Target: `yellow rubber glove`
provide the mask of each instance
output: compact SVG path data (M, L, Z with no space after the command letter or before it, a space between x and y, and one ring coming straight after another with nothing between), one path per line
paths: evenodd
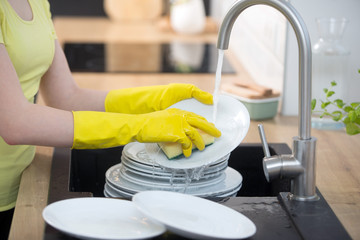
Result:
M123 145L133 141L144 142L176 142L182 145L184 155L187 157L191 155L193 143L200 150L204 149L204 142L196 128L200 129L215 137L220 137L221 133L215 126L204 118L193 113L177 109L169 109L145 114L127 114L83 111L73 112L74 120L74 136L73 149L87 149L108 148Z
M175 83L175 84L152 86L132 88L113 90L108 93L105 100L105 108L106 112L128 113L132 114L147 113L155 111L163 110L176 103L182 100L195 97L194 98L205 104L213 104L213 98L211 94L204 91L191 84L185 84Z

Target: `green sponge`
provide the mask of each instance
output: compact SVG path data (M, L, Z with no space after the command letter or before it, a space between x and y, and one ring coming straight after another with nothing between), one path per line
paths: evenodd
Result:
M158 143L159 146L162 150L169 160L173 160L183 155L181 144L172 142L166 142L164 143ZM214 143L215 138L211 135L199 129L197 129L201 136L204 141L206 147ZM193 149L197 148L195 147L197 146L193 145Z

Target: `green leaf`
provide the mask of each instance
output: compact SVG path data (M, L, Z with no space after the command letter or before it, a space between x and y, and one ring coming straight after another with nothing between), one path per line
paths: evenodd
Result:
M346 106L344 109L345 112L349 112L353 110L353 108L349 106Z
M332 115L328 112L326 111L324 112L318 117L323 118L325 116L330 116Z
M348 114L350 121L351 122L355 122L357 116L356 115L355 110L354 112L353 110L348 113Z
M331 117L333 121L340 121L344 123L346 127L347 134L351 135L360 134L360 102L354 102L350 104L346 104L342 99L330 100L330 98L336 93L331 89L338 84L334 81L330 81L330 88L324 88L323 91L325 93L326 101L320 100L312 99L311 103L311 107L312 111L316 108L317 101L321 103L321 109L316 111L316 112L320 114L320 118L327 116ZM336 105L339 109L330 113L327 107L330 105ZM359 74L360 73L360 69L358 69Z
M355 110L355 112L358 118L359 116L360 118L360 107L357 107Z
M354 108L358 107L360 104L360 102L356 102L349 104Z
M346 130L347 134L351 135L355 135L360 133L360 129L359 125L358 125L355 123L349 123L347 124L346 125Z
M337 111L333 111L331 114L335 115L338 114L342 114L342 112L338 110Z
M342 101L344 100L339 99L335 99L337 100L334 100L334 103L340 108L341 108L346 104Z
M314 110L316 106L316 99L312 99L311 104L311 109Z
M333 91L328 91L326 95L327 98L331 97L334 93L335 95L335 92Z
M332 103L330 102L324 102L321 104L321 108L324 109L330 104Z
M358 117L355 121L356 124L360 125L360 117Z
M332 118L334 121L338 121L342 119L343 115L341 111L336 111L332 112Z
M342 116L343 115L339 115L337 116L333 116L332 120L333 118L333 121L336 121L337 122L341 120Z

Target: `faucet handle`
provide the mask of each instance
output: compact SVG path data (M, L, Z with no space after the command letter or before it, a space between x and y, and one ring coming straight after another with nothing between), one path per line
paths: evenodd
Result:
M265 157L263 159L263 168L266 180L269 182L274 179L277 179L283 177L288 177L292 178L302 173L303 169L299 161L295 159L293 155L286 154L284 155L277 155L271 156L268 145L265 135L264 129L262 124L259 124L258 127L261 140Z
M270 153L268 145L265 134L264 128L262 124L258 124L258 128L260 136L260 137L262 144L265 157L269 158L271 156Z

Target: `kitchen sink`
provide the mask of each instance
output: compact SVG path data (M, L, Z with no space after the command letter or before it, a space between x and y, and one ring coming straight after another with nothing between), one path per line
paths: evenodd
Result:
M75 192L90 192L97 197L104 197L103 192L105 181L105 172L112 166L121 162L120 161L123 147L100 150L72 150L71 155L69 190ZM262 167L263 152L261 144L242 144L231 153L228 165L242 174L243 180L242 187L236 196L254 196L259 197L272 196L276 196L281 192L290 192L290 179L279 179L270 183L266 182ZM285 144L270 144L270 151L272 155L281 154L291 154L291 149Z
M268 183L265 178L262 167L263 151L260 143L246 143L237 147L231 154L228 165L241 173L243 177L242 187L236 197L218 198L214 200L243 214L253 221L257 228L256 234L249 239L257 239L275 240L285 239L351 239L346 231L317 188L317 193L320 197L319 201L306 202L290 200L291 181L287 179L281 179ZM95 150L71 150L67 148L55 148L52 163L51 176L49 189L48 204L65 199L83 197L103 197L103 190L105 182L105 173L111 166L120 163L123 147ZM66 235L46 224L44 239L50 240L55 239L77 239ZM291 150L285 143L269 143L270 155L291 154ZM167 231L166 233L153 239L163 239L170 240L187 239Z

